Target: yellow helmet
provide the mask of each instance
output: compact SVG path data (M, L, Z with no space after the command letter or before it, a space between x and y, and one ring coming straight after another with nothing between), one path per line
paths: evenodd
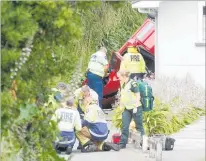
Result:
M136 47L128 46L127 52L130 53L137 53L137 48Z
M129 53L137 53L137 49L135 41L131 41L133 40L129 41L128 42L127 52Z

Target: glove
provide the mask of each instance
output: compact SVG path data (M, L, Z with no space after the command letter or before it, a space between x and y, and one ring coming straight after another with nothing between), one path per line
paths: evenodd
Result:
M134 108L133 110L133 114L137 113L137 108Z

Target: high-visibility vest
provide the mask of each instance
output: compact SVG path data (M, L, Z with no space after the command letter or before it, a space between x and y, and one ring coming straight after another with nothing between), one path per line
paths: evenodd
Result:
M88 122L88 126L90 133L91 134L93 138L102 138L106 139L108 135L108 128L106 118L104 113L101 108L98 105L94 104L90 104L86 109L85 113L84 120Z
M104 54L99 51L95 53L91 55L91 56L88 66L88 70L93 73L101 77L103 77L105 74L104 68L108 63L106 56L106 54Z
M85 112L85 107L83 103L84 99L83 101L84 97L83 99L83 94L81 90L81 88L77 89L74 93L75 97L74 106L77 108L79 104L80 109L84 112ZM98 95L94 90L90 89L90 93L93 101L93 103L99 104L98 99Z
M146 67L144 59L140 53L126 53L123 57L123 59L120 66L120 71L123 70L129 71L131 73L146 73Z
M129 110L129 109L133 109L136 108L137 102L137 101L139 101L139 105L141 106L141 104L140 100L138 100L137 99L136 93L135 93L131 91L132 85L134 83L136 83L138 85L136 81L132 80L131 80L123 86L122 84L121 89L121 93L120 100L120 104L124 106L124 108L125 108Z

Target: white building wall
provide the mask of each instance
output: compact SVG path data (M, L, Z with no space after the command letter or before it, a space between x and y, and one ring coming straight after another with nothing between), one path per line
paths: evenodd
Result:
M205 88L205 46L195 46L195 42L197 42L198 38L198 3L195 1L169 1L165 2L161 2L158 11L158 16L157 20L158 22L156 30L158 34L157 33L156 52L156 72L157 76L160 75L165 75L173 77L173 76L180 77L185 77L188 73L194 78L197 83L201 85Z

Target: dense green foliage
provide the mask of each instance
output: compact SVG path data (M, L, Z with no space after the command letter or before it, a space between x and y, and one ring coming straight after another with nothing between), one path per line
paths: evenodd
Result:
M91 54L97 50L99 46L105 45L108 50L108 58L110 58L111 51L115 51L120 48L131 35L138 29L145 19L145 15L141 15L136 11L131 8L131 4L121 2L117 3L120 8L116 9L116 2L107 2L106 4L102 5L96 10L87 10L81 14L81 20L83 27L83 31L84 35L83 39L79 40L77 44L78 45L76 53L82 53L81 55L83 60L82 65L83 72L87 66L88 60Z
M90 56L99 46L104 45L109 49L109 53L113 50L117 50L127 39L142 23L145 17L131 9L131 5L125 2L101 2L99 1L91 2L53 1L3 1L1 4L1 16L2 14L1 25L2 30L1 37L1 77L1 90L2 88L1 99L2 110L1 117L1 133L2 137L1 144L1 160L12 161L17 157L26 161L39 160L37 161L61 160L52 148L52 141L54 141L58 132L54 123L50 121L51 116L56 108L51 93L51 87L55 86L57 82L62 81L68 83L75 72L84 73L88 62L87 61ZM72 78L74 82L76 78Z
M156 107L153 111L145 113L144 114L144 126L148 135L159 134L171 134L177 132L182 128L191 123L195 120L199 118L200 116L205 115L205 113L204 109L199 108L195 107L190 107L182 109L180 113L176 114L172 113L170 106L170 104L167 104L158 102L156 103Z

